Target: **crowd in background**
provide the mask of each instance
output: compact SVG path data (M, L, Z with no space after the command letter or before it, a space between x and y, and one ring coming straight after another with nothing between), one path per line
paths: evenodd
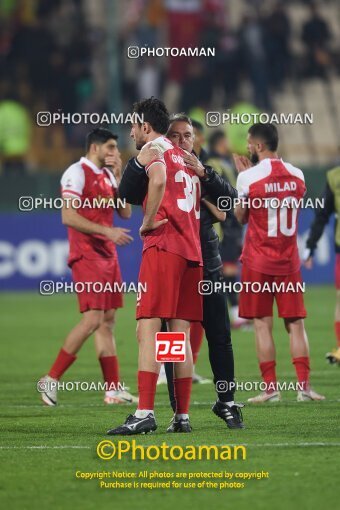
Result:
M206 111L245 99L243 86L246 82L250 91L249 101L256 107L268 111L273 110L273 98L284 89L287 80L303 80L313 77L327 80L330 68L336 70L338 57L332 46L332 30L316 5L304 0L305 20L300 29L301 55L295 54L292 48L292 21L289 14L289 2L270 1L263 10L261 1L255 0L244 0L244 14L236 28L230 25L229 2L224 0L131 0L117 3L116 15L121 17L116 24L119 61L119 80L123 109L128 111L137 98L154 95L164 99L170 96L172 106L178 111L190 112L198 107ZM35 115L37 111L90 112L106 112L109 107L107 88L99 86L108 77L99 75L94 61L99 58L95 48L101 47L105 59L106 40L110 35L103 16L103 25L91 26L87 9L89 4L86 0L33 0L29 2L17 0L0 0L0 158L7 168L27 169L27 160L33 166L50 168L63 166L81 146L88 127L61 125L46 129L37 129ZM131 45L145 46L196 47L216 47L216 58L149 58L132 60L126 59L126 48Z

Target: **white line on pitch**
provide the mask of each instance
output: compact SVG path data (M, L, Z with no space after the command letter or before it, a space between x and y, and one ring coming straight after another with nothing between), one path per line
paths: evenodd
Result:
M52 446L40 445L42 446L36 445L38 446L0 446L0 449L4 450L17 449L89 449L92 447L88 446L66 445L58 446Z
M301 443L256 443L252 444L248 443L232 444L228 444L228 446L236 446L257 447L296 447L340 447L340 442L331 443L317 442L303 442ZM0 449L4 450L19 449L35 449L39 450L50 449L89 449L93 448L89 446L71 445L62 445L56 446L39 445L35 446L0 446ZM225 446L225 444L217 445L217 444L213 446Z
M101 403L75 404L69 403L67 404L59 404L56 406L48 406L40 404L7 404L1 404L0 408L4 409L15 408L32 408L49 409L50 407L63 408L83 408L94 407L106 409L110 406L105 406ZM279 407L285 404L303 405L304 404L291 399L287 399L277 403L278 408ZM193 406L210 406L214 404L214 401L206 402L199 402L195 401L190 404ZM327 399L322 403L318 401L317 405L324 405L328 403L336 403L340 402L340 399ZM269 405L273 407L273 403L264 406L260 405L247 404L247 407L252 408L267 408ZM161 407L169 407L169 403L159 403L154 405L156 408ZM131 405L132 404L120 404L118 408L123 409ZM311 404L311 402L306 402L307 405Z

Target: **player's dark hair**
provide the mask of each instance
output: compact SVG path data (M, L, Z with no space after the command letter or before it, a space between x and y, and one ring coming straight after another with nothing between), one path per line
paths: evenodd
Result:
M182 112L181 113L173 114L170 118L170 125L174 123L175 122L185 122L192 126L192 121L189 116Z
M110 130L102 128L96 128L89 132L86 137L86 152L88 152L90 148L91 144L95 143L96 144L103 144L107 142L108 140L112 139L117 140L118 136L111 132Z
M220 130L215 130L211 135L209 138L208 143L210 151L211 150L213 150L218 142L222 139L226 139L226 135L224 131Z
M204 133L204 128L203 124L196 120L192 119L192 124L193 128L197 130L202 133Z
M270 123L257 123L249 128L248 132L252 137L261 139L265 144L270 151L276 151L278 146L278 133L277 129L275 125Z
M164 103L160 100L154 97L150 97L152 98L142 100L133 104L133 112L143 117L143 121L149 123L154 131L164 135L168 131L170 120L170 116L168 111Z

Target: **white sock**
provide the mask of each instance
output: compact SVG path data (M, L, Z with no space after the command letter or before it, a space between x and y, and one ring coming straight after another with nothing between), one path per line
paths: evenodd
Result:
M135 416L140 419L145 418L150 414L152 414L153 417L154 415L154 411L152 410L144 410L137 409L133 416Z
M176 419L180 420L181 419L189 419L189 415L187 414L176 414Z

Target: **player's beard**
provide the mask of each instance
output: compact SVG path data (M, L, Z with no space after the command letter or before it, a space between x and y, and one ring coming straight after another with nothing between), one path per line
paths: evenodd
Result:
M143 136L137 137L136 138L136 134L134 138L136 148L137 150L141 150L146 143L145 139L144 141L142 137Z
M141 150L145 144L147 142L143 142L139 141L137 143L137 140L135 141L136 147L137 150Z
M143 138L143 133L141 132L136 133L135 131L134 137L135 145L137 150L141 150L146 143L146 142Z
M254 153L250 153L250 161L254 164L260 163L259 162L259 158L256 152Z

